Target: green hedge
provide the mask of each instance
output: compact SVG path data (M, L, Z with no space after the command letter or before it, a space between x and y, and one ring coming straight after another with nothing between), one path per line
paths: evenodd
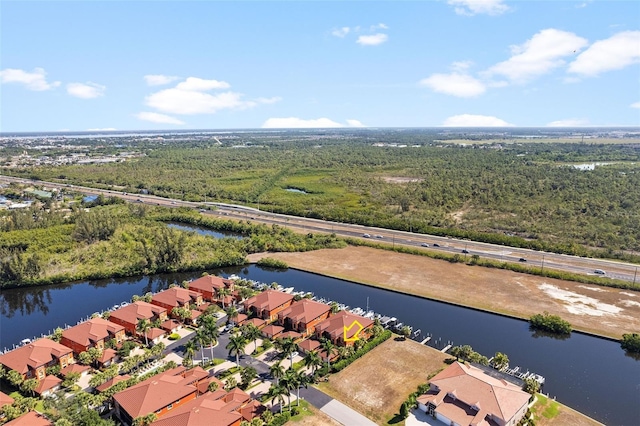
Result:
M391 337L393 333L389 330L385 330L380 336L369 341L359 350L347 359L343 359L332 365L332 372L338 372L345 368L357 359L361 357L380 344L387 340Z

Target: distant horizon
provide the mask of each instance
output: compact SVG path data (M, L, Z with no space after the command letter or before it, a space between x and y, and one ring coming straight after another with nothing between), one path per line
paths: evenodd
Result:
M298 132L302 133L315 131L358 132L381 130L429 130L433 131L450 130L457 131L462 133L472 131L500 132L501 133L528 130L543 130L548 133L559 132L574 132L583 133L587 130L594 131L601 130L605 131L620 130L634 130L640 132L640 126L569 126L565 127L545 126L518 126L496 127L470 126L420 126L412 127L408 126L388 127L326 128L230 128L188 129L135 129L127 130L109 129L69 130L0 132L0 138L5 138L13 136L45 136L50 135L54 136L93 135L112 135L144 133L159 134L168 134L177 133L181 134L198 133L229 133L240 132L263 133L292 132Z

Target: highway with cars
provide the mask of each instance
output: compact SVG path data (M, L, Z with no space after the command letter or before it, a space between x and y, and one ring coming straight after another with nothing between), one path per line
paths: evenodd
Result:
M371 239L373 241L395 245L411 246L423 249L458 254L464 257L476 255L480 257L499 261L520 263L532 266L588 275L597 275L640 284L639 265L612 260L588 258L559 254L458 239L343 223L272 213L255 208L223 203L205 202L192 202L141 194L133 194L112 190L106 190L52 182L37 181L0 175L0 182L15 182L42 185L48 188L69 189L89 195L117 196L131 202L170 207L187 207L199 209L202 213L231 219L244 220L268 224L275 224L307 232L317 232L334 233L339 236Z

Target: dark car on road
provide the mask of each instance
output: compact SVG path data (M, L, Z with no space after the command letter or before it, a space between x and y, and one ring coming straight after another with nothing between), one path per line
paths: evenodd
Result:
M520 258L519 261L520 262L526 262L528 261L524 258Z

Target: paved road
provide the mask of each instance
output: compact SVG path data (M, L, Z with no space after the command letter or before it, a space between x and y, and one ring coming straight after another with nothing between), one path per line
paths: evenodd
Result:
M254 208L221 203L200 203L168 199L149 195L131 194L51 182L37 181L36 183L56 188L69 188L87 194L101 194L120 197L128 201L170 207L186 207L199 208L204 205L215 206L215 211L202 213L225 216L232 218L301 229L304 231L334 233L342 236L363 238L366 233L377 242L412 246L418 248L428 244L424 249L460 254L464 256L478 255L483 258L488 258L507 262L522 263L528 265L589 275L597 275L596 270L606 271L606 277L640 283L639 265L611 260L585 258L491 244L429 235L320 220L266 212ZM35 183L28 179L17 178L0 175L0 181L11 182Z

